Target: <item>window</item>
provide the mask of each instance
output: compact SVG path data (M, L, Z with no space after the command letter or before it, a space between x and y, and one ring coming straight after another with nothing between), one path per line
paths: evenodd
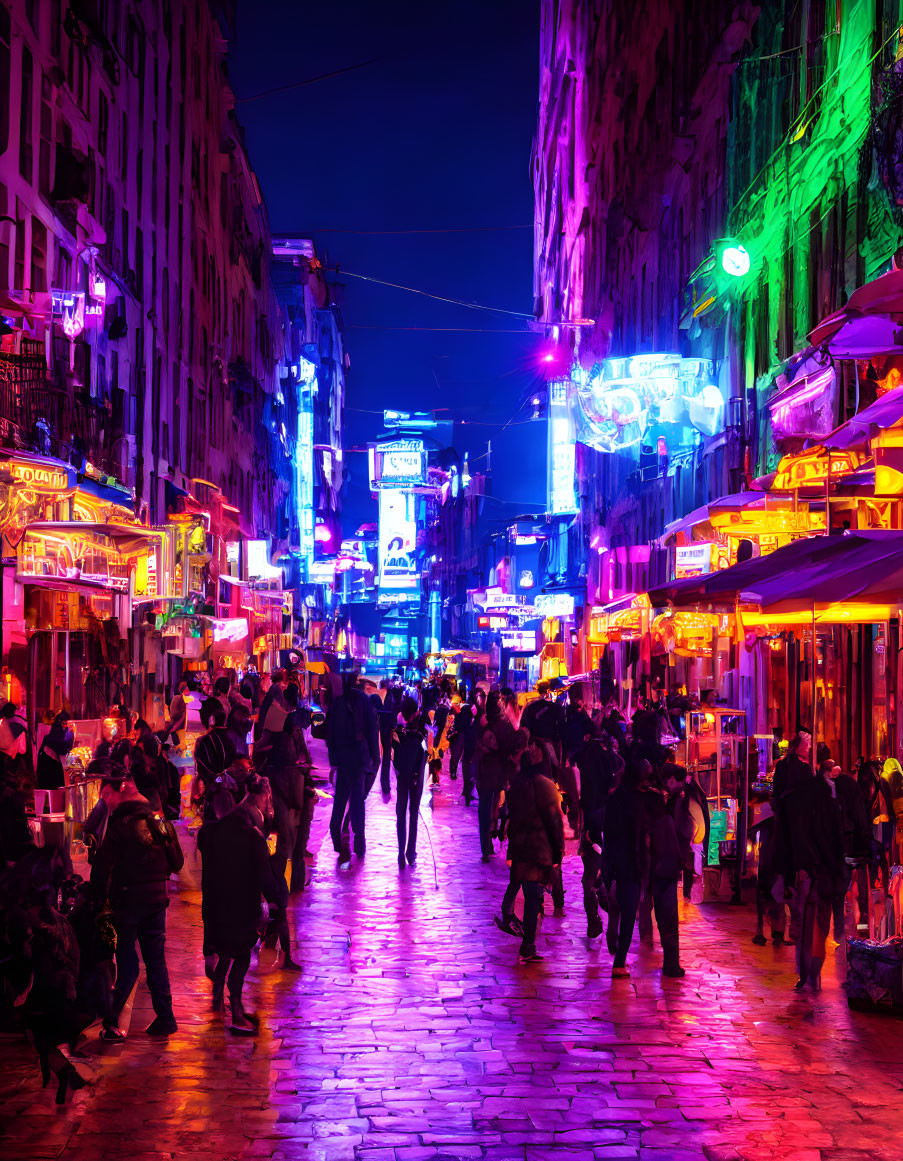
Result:
M122 114L121 132L120 167L120 177L123 182L127 181L128 169L128 120L127 115L124 111Z
M46 292L47 288L47 229L37 218L32 217L32 242L30 288L36 292Z
M104 157L106 157L108 140L109 110L109 104L105 94L98 91L97 137L98 151Z
M20 175L30 183L32 182L33 160L32 143L33 121L32 109L34 65L32 55L27 48L23 46L22 59L19 156Z
M63 290L72 289L72 259L70 254L62 245L58 243L56 267L55 285Z
M15 246L14 288L22 290L25 285L25 244L26 212L21 200L16 198L16 207Z
M11 22L9 10L0 4L0 155L6 151L9 141L10 110L12 99L10 90L11 78Z
M51 160L53 137L52 89L48 78L42 75L41 89L40 130L39 155L39 192L46 200L50 198L51 186Z

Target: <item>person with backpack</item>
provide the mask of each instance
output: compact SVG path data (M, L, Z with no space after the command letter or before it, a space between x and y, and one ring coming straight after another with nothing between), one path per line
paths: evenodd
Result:
M416 699L405 696L401 708L402 723L394 729L392 744L393 765L396 772L396 811L398 846L398 866L403 870L406 864L413 866L416 861L416 846L419 808L423 791L428 748L427 731L419 714Z
M117 1025L120 1015L138 977L139 968L136 942L140 946L156 1018L146 1030L149 1035L166 1037L177 1031L165 954L166 911L168 906L167 884L170 875L182 869L184 858L174 825L151 807L131 781L118 776L102 778L100 794L109 811L109 821L92 869L91 887L96 900L109 900L117 938L116 957L117 975L110 1023L105 1024L101 1039L119 1041L126 1037Z
M232 738L226 727L227 714L221 703L215 699L210 699L202 706L201 717L207 731L197 739L194 749L195 771L195 785L192 797L201 804L201 812L204 819L213 815L213 797L216 791L216 782L227 770L237 756Z
M330 764L336 770L335 793L330 825L330 833L335 850L342 862L348 862L349 855L342 837L342 828L346 807L350 808L350 821L354 836L354 853L362 858L366 851L365 828L365 789L367 774L378 766L380 759L378 722L375 710L366 694L358 686L356 672L347 675L343 693L331 705L326 719L327 747Z

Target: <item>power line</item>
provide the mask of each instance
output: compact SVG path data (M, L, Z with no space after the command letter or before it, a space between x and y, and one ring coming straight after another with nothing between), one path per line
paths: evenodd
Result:
M286 84L269 89L244 97L236 97L236 103L247 103L316 83L323 80L332 78L367 67L385 58L374 58L372 59L351 65L303 80Z
M376 324L346 324L346 329L359 329L383 331L413 331L436 332L473 333L506 334L516 334L535 337L535 332L530 330L514 328L478 328L454 327L403 326Z
M410 228L371 230L349 228L327 227L301 230L293 232L283 230L279 233L305 237L310 234L335 233L365 236L388 236L433 234L499 232L511 230L534 230L534 223L491 226L455 227L421 228Z
M482 310L527 319L533 320L535 316L530 313L499 308L473 302L469 302L435 294L418 289L355 273L336 267L335 272L337 277L350 277L375 284L416 294L438 301L471 309Z

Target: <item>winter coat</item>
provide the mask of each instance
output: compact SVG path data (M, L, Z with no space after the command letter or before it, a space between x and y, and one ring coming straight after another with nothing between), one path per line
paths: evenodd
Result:
M605 814L604 829L604 865L606 878L628 880L640 882L642 874L641 870L640 847L641 793L637 787L629 783L622 782L609 798Z
M518 732L510 721L501 715L483 729L477 748L477 763L476 780L479 791L496 793L504 790L516 771L514 756L518 745Z
M676 881L680 876L685 864L681 852L674 820L669 812L666 798L659 790L649 789L641 795L641 844L645 851L645 877L654 881Z
M616 772L623 764L614 752L598 740L590 739L577 758L580 775L580 804L586 832L592 842L601 843L607 804L614 784Z
M545 739L557 745L561 741L564 721L564 712L561 706L554 702L540 698L529 703L524 711L521 722L521 726L529 731L531 737Z
M517 873L519 868L545 867L549 868L561 862L564 854L564 828L558 793L554 783L540 772L540 767L524 763L518 773L512 778L506 797L508 812L508 839L507 858L512 865L514 879L527 877Z
M856 780L849 775L841 774L834 780L835 801L841 817L841 828L843 839L843 848L845 857L867 857L871 851L871 829L864 802Z
M204 944L217 954L232 957L240 956L252 948L257 940L262 896L275 907L286 906L286 885L274 875L265 838L242 810L235 809L216 822L205 822L198 834L198 848L202 857L202 916L205 931Z
M781 802L787 793L814 776L810 765L793 753L776 763L773 781L773 799L776 804Z
M108 898L114 912L133 918L146 914L168 905L167 882L170 874L181 870L185 859L175 829L152 810L145 800L130 800L122 803L112 812L92 869L91 886L96 898Z
M327 746L330 764L339 769L354 772L365 772L377 768L380 760L378 721L376 711L366 694L361 689L351 688L333 702L327 714Z
M843 840L841 817L829 788L821 778L809 778L785 793L777 817L775 844L775 866L788 884L793 883L797 872L804 871L817 882L820 891L830 895L844 885Z

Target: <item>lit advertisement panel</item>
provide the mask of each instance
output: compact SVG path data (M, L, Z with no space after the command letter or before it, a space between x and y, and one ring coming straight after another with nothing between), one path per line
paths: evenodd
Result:
M416 511L417 497L414 493L391 489L383 489L379 495L379 600L397 601L407 596L413 601L420 601L420 575L417 559L417 526Z
M369 449L370 486L372 491L401 488L418 488L426 486L427 456L423 441L415 438L404 438L371 445Z
M548 451L548 479L547 483L548 511L553 514L575 512L579 510L575 489L575 438L574 423L570 411L568 398L569 380L559 380L549 383Z

